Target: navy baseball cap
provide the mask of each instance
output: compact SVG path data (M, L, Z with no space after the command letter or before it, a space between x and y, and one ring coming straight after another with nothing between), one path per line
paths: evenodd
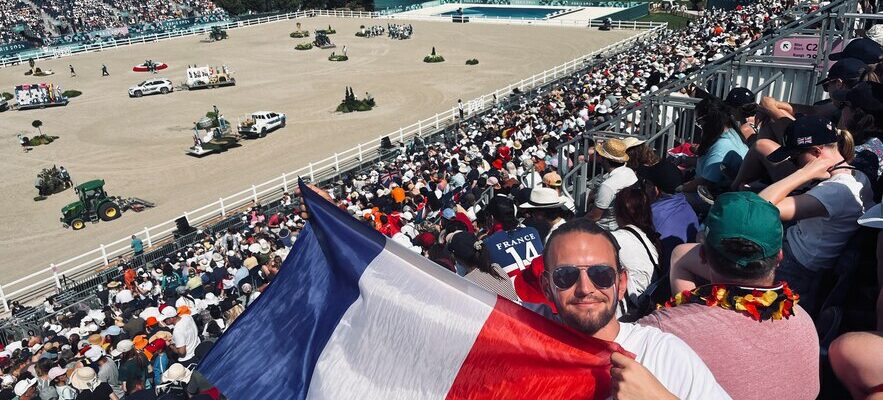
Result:
M775 163L779 163L788 159L794 155L797 151L815 146L824 145L837 142L838 138L832 122L826 118L815 116L801 116L795 120L786 128L784 136L784 145L776 150L767 157L768 161Z
M867 64L856 58L842 58L831 66L828 72L827 77L819 81L816 85L821 85L825 83L836 79L847 80L858 80L867 65Z
M856 84L853 88L849 89L839 90L831 93L831 98L838 101L844 101L849 102L852 107L858 108L869 113L879 113L883 112L883 84L875 82L863 81Z
M867 64L873 64L879 62L881 57L883 54L883 46L868 38L858 38L849 42L841 52L829 54L829 59L834 61L846 58L856 58Z
M740 87L731 89L727 95L724 103L732 107L740 107L743 105L751 103L755 103L756 96L750 89Z

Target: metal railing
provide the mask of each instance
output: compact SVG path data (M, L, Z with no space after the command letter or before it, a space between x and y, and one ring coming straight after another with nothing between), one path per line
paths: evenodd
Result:
M883 19L883 14L853 14L856 0L839 0L810 15L800 15L778 29L774 34L765 36L682 78L668 83L655 92L644 95L640 101L627 106L611 119L593 130L560 145L558 149L559 169L567 193L574 199L578 210L585 210L586 194L591 190L591 180L597 173L597 166L590 152L589 144L595 139L613 137L622 138L631 136L648 141L664 157L666 150L680 143L698 141L694 136L696 122L694 110L699 99L687 97L679 92L692 84L719 98L723 98L732 87L750 88L757 96L757 100L766 95L791 103L810 104L822 99L824 95L816 84L820 77L825 75L830 63L827 58L836 39L848 39L852 33L848 30L856 20ZM818 40L818 57L803 58L777 57L772 54L779 41L797 36Z
M213 223L225 218L231 213L257 202L277 199L296 185L297 178L302 177L311 181L327 180L353 168L377 158L383 137L403 143L412 138L421 137L435 133L459 121L459 107L452 108L342 152L333 155L265 182L257 184L194 210L183 212L182 216L187 218L191 225L196 226ZM0 285L0 299L5 310L9 312L9 302L15 300L25 301L50 294L60 289L63 277L88 275L111 266L116 257L132 255L130 247L131 234L113 242L99 245L96 249L48 266L28 275ZM610 56L630 47L637 42L654 37L665 29L663 24L552 68L546 70L464 103L464 107L469 115L482 112L494 106L517 88L524 91L553 82L583 68L593 60ZM149 248L162 245L172 240L177 227L173 219L134 233Z

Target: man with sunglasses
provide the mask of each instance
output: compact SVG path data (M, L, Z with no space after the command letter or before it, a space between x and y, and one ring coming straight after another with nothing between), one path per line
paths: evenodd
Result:
M729 395L721 388L708 368L692 349L680 339L655 328L620 322L615 318L617 304L625 295L628 276L618 257L618 246L613 235L585 217L565 223L552 233L544 250L544 270L541 283L545 296L557 307L559 320L573 329L602 340L614 341L636 356L634 361L617 353L611 357L614 398L626 398L625 393L631 393L636 398L659 399L676 397L680 399L730 399Z

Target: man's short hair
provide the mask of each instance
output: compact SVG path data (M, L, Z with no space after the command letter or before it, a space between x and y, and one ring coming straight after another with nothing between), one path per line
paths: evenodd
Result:
M594 235L602 235L613 246L616 262L617 271L621 271L623 267L619 255L620 246L614 236L608 231L600 226L595 222L585 218L576 218L566 222L553 231L547 240L543 252L544 267L547 271L550 267L548 263L550 255L553 241L557 240L560 236L571 233L582 233Z
M770 275L778 264L778 254L768 257L744 263L744 265L737 264L717 250L707 245L704 248L707 259L712 269L719 274L728 277L751 280L764 278ZM728 238L721 241L719 245L724 251L730 255L740 255L746 258L752 258L757 255L763 253L761 247L749 240L741 238Z
M712 267L715 271L727 277L746 279L756 279L766 277L775 268L782 245L783 229L778 208L752 192L730 192L719 195L705 220L706 225L704 247Z

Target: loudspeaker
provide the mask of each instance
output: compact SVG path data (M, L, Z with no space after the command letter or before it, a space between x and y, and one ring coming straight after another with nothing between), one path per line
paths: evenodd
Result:
M183 216L175 220L176 225L177 229L174 233L175 238L181 237L193 232L197 230L192 227L186 217Z

